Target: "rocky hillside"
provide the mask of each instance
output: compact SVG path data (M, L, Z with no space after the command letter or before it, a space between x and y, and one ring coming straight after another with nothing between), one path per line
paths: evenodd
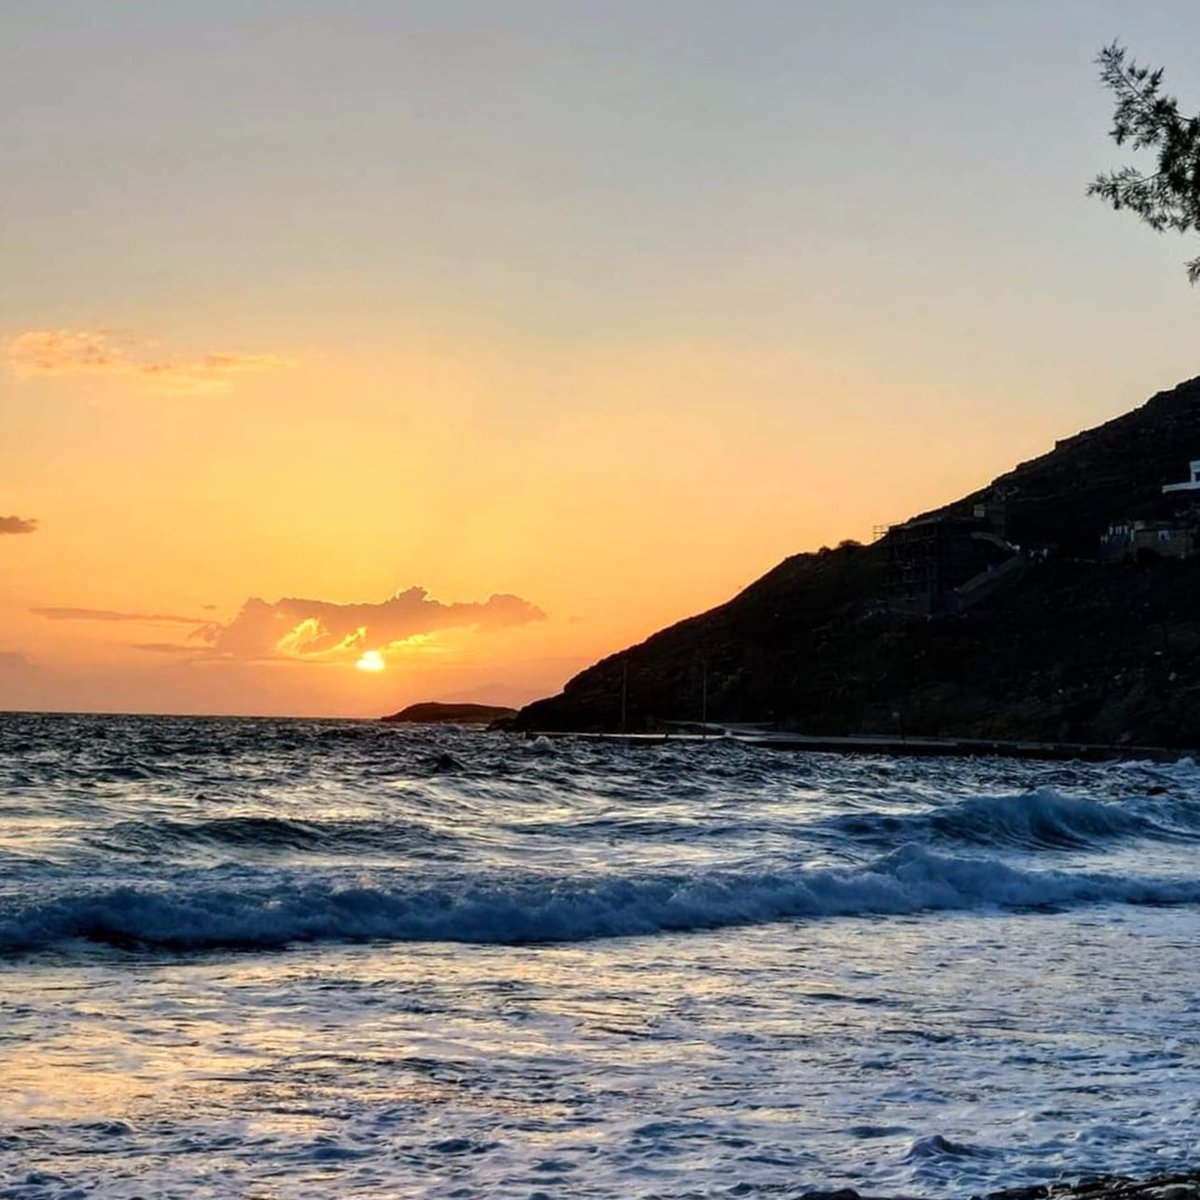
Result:
M1148 550L1102 561L1101 537L1112 522L1172 517L1193 499L1192 493L1163 496L1162 484L1188 479L1189 461L1200 458L1200 384L1198 378L1159 395L1124 416L1059 442L1050 453L1019 466L980 491L920 517L869 546L850 545L789 558L725 605L677 624L579 674L558 695L522 709L517 724L526 729L617 729L622 721L629 730L706 715L716 721L770 721L813 734L906 732L914 734L1200 746L1200 558L1167 560ZM927 608L913 607L912 578L930 580ZM981 547L996 559L975 577Z

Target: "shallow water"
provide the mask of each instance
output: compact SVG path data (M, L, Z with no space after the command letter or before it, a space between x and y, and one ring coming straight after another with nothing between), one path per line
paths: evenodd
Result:
M1200 773L1191 765L1089 765L775 754L735 745L558 743L548 751L506 736L356 723L0 715L0 1196L785 1196L836 1185L937 1197L1106 1171L1141 1173L1197 1165L1200 1121L1200 1015L1195 958L1200 911Z

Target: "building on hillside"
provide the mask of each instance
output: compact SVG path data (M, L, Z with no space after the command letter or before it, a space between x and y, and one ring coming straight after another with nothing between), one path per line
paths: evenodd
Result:
M1162 485L1163 494L1171 493L1200 491L1200 460L1192 460L1189 465L1189 478L1186 482Z
M996 570L1007 561L1019 558L1013 549L991 532L988 522L979 518L939 515L917 519L890 528L886 535L888 554L888 608L903 615L930 617L952 615L963 611L975 598L974 587L993 577L999 579Z
M1149 558L1189 559L1195 556L1200 549L1200 537L1195 520L1186 514L1180 517L1162 520L1126 520L1111 524L1101 538L1101 559L1109 561L1126 561Z
M974 519L1000 539L1008 538L1008 493L1002 489L994 488L983 501L976 502L973 507Z

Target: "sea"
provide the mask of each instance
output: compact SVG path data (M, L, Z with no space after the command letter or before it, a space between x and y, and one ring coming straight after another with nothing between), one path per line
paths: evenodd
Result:
M850 1186L865 1194L944 1198L1112 1172L1145 1176L1200 1165L1200 771L1193 762L1091 764L782 753L728 740L626 744L344 721L0 714L0 1197L115 1197L784 1198Z

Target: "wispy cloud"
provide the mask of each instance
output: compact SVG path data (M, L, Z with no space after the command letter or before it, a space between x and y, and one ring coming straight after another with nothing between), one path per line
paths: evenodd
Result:
M78 607L36 607L29 610L34 614L51 620L153 623L175 623L196 626L210 625L209 619L167 614L155 614L135 613Z
M199 654L208 652L206 647L166 642L133 643L132 648L140 651L167 654Z
M194 358L162 357L143 344L118 339L105 331L29 330L11 338L5 349L10 368L22 380L74 375L121 377L134 380L153 390L180 393L197 393L226 389L236 376L294 366L293 360L275 354L208 353Z
M483 632L545 620L546 613L530 602L512 594L494 594L485 601L446 603L430 598L425 588L411 587L382 601L344 604L315 599L283 598L272 603L255 598L246 601L238 615L226 625L210 624L195 635L210 642L214 656L257 661L271 658L337 661L355 659L368 650L388 652L429 646L431 634L447 629L470 629Z
M0 672L15 672L32 670L34 665L25 655L14 651L0 651Z
M0 535L11 534L28 534L36 531L38 523L36 519L24 518L17 516L0 516Z

